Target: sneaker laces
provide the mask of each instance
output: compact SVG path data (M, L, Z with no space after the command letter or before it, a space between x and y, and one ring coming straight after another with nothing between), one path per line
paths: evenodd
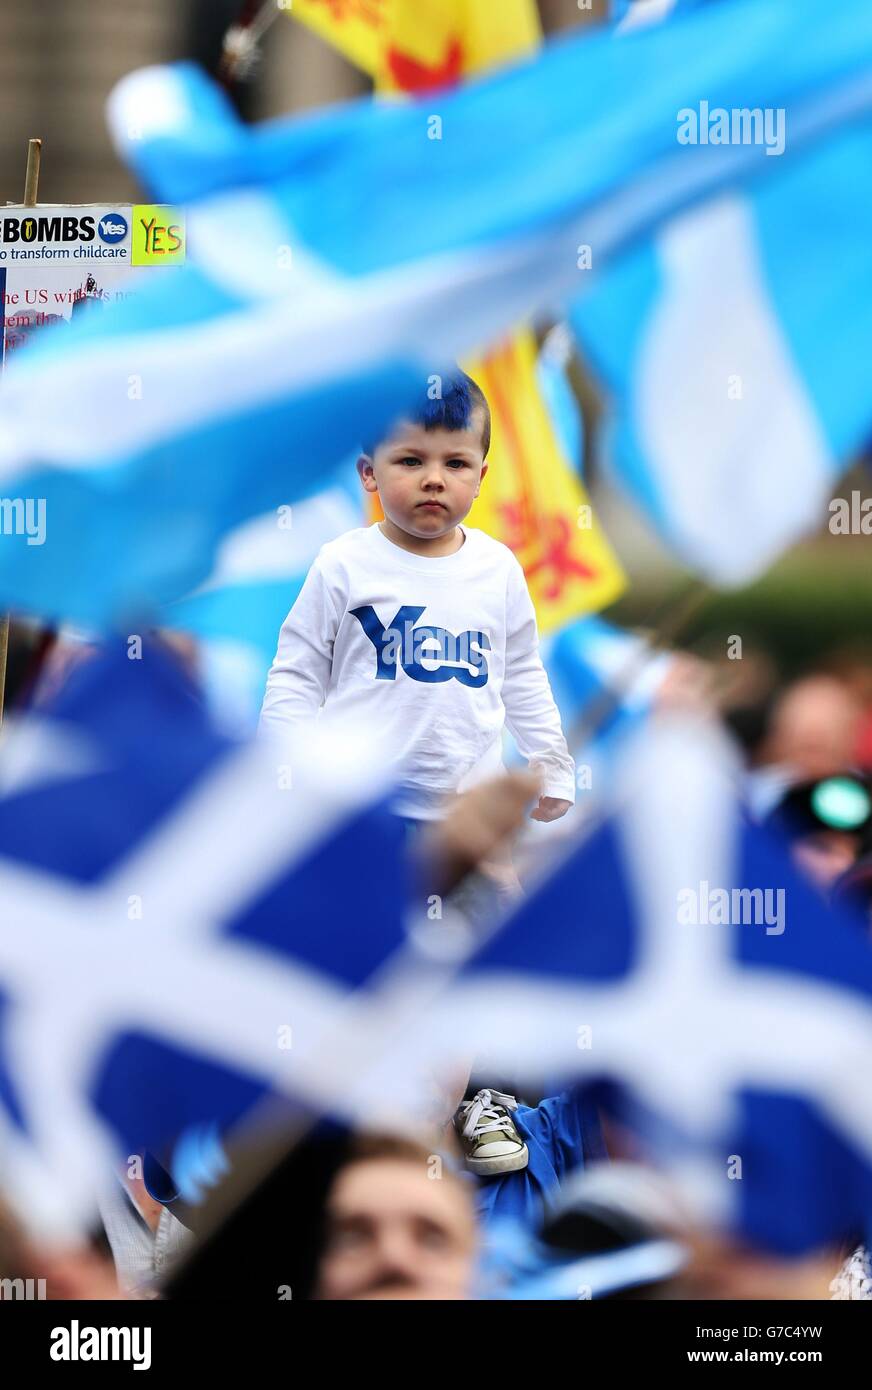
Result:
M512 1121L507 1111L517 1109L517 1100L513 1096L488 1089L483 1089L478 1091L466 1110L462 1132L464 1139L471 1139L486 1133L501 1131L515 1140L516 1134Z

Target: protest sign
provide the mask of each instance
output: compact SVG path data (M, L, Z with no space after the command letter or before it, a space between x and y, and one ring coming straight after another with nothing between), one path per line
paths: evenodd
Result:
M128 275L132 267L183 264L185 257L185 219L178 209L163 205L88 204L64 206L43 204L35 207L8 206L0 211L0 291L3 307L2 359L5 365L11 355L27 343L35 331L47 325L68 323L80 314L136 293L137 278Z

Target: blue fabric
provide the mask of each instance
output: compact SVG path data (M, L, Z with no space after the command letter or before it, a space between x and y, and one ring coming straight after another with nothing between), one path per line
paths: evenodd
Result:
M688 878L649 885L633 855L633 838L646 836L647 851L682 831L661 818L655 827L645 821L638 786L631 815L610 817L560 864L464 969L464 1006L474 1013L478 989L486 1005L504 992L509 1001L503 1027L489 1006L489 1035L495 1039L489 1064L518 1075L536 1075L536 1045L511 1050L517 1008L511 985L535 986L536 1007L547 1017L549 989L554 986L561 1011L575 983L580 1021L588 1018L591 998L608 1007L607 985L615 986L615 1009L631 1007L623 991L638 967L657 957L657 933L725 933L709 965L716 990L736 976L736 1038L742 1037L742 984L746 985L752 1011L768 989L777 1013L780 990L808 989L790 996L790 1010L824 1009L845 1056L843 1073L830 1056L827 1083L813 1072L776 1087L779 1054L793 1045L774 1025L771 1039L723 1060L726 1093L711 1102L721 1121L713 1128L702 1112L697 1125L690 1117L680 1069L675 1076L677 1109L669 1108L668 1079L661 1072L662 1107L652 1108L650 1083L643 1095L634 1089L633 1067L624 1056L618 1065L601 1050L578 1051L575 1038L566 1036L562 1075L614 1082L611 1103L663 1162L695 1155L726 1173L729 1158L742 1159L741 1181L729 1182L730 1219L741 1236L791 1256L867 1226L872 1210L872 1163L863 1125L869 1115L868 1086L857 1077L856 1116L836 1096L864 1054L863 1019L872 1027L872 955L867 938L826 904L790 864L782 844L740 815L735 830L729 816L719 819L725 880L719 891L759 889L784 905L782 919L756 923L733 919L720 928L703 916L695 926L663 912L664 902L682 903ZM565 1133L573 1134L573 1115L554 1126L547 1108L532 1124L532 1135L545 1138L514 1201L523 1210L559 1177L565 1163ZM664 991L658 1005L680 1031L687 1011L687 1049L706 1045L705 1023L664 976L647 987ZM542 1066L555 1067L554 1041L543 1024ZM680 854L674 857L681 875L694 871ZM530 1116L522 1111L520 1128L531 1126ZM726 794L716 783L711 796Z
M542 642L542 653L554 697L560 711L563 728L568 734L576 720L607 694L617 693L593 734L599 742L619 737L634 729L650 711L652 701L648 693L638 695L636 688L639 672L645 673L645 661L639 657L644 640L627 633L597 615L589 615L568 624ZM653 660L656 654L649 648L647 661Z
M516 1127L527 1145L529 1157L527 1168L516 1172L478 1179L477 1206L483 1223L510 1216L522 1221L532 1230L540 1224L547 1199L564 1177L575 1170L607 1156L600 1122L594 1104L579 1087L543 1100L537 1107L521 1105L511 1114Z
M0 858L42 875L57 893L68 889L71 902L144 849L166 820L200 795L242 747L214 732L205 706L177 661L156 644L144 643L141 660L129 660L126 647L114 643L76 670L47 714L59 740L70 738L89 752L80 773L43 766L43 779L0 797ZM186 949L208 960L232 995L232 976L220 974L224 948L233 948L247 965L269 962L278 973L290 966L288 1012L293 1023L293 991L305 991L307 978L343 996L359 988L407 941L403 921L405 889L401 828L384 803L352 803L330 823L324 835L301 853L279 861L250 882L244 864L239 865L245 892ZM147 892L143 897L141 931L127 919L127 885L119 896L117 932L128 944L130 977L154 971L155 1008L94 1020L106 1033L82 1100L105 1120L124 1154L150 1149L158 1155L191 1125L232 1125L270 1091L276 1051L276 1020L254 1019L252 1028L264 1028L263 1069L221 1055L221 1046L186 1036L185 1020L163 1017L160 1006L160 971L173 969L172 961L148 956L148 929L151 923ZM0 971L0 1107L18 1131L28 1132L28 1089L3 1044L10 1007L27 1008ZM20 931L14 900L5 901L0 933ZM218 842L210 849L226 863L234 846ZM36 932L31 946L37 960L44 949ZM56 1045L60 1056L68 1043L59 1035ZM142 891L134 877L128 891Z
M866 249L872 237L872 192L856 175L872 158L869 109L832 121L826 138L796 157L796 139L804 120L802 102L751 102L746 105L782 113L786 142L768 177L749 180L741 186L741 202L752 229L753 291L784 346L784 358L796 374L805 411L821 441L818 486L822 496L842 470L847 449L862 448L868 437L858 380L872 331L868 310L872 293ZM741 582L752 577L803 530L800 523L792 535L779 533L774 506L771 550L754 520L760 503L752 484L739 484L748 519L725 517L717 505L710 505L706 520L712 539L729 527L737 569L734 577L706 556L715 546L704 537L690 538L667 489L661 485L662 428L649 421L644 403L654 388L645 378L646 365L659 349L658 333L676 308L675 276L656 237L641 239L617 262L603 268L571 310L570 319L607 399L601 452L616 481L625 488L683 562L715 582ZM729 0L677 0L654 24L627 28L615 41L619 47L659 29L678 45L733 16ZM682 285L688 299L706 303L706 283L718 266L699 260L696 283ZM628 0L613 0L613 19L630 19L635 5ZM822 95L824 101L849 99L850 80ZM706 452L705 438L698 438L696 456L685 450L688 472ZM697 355L706 354L707 342L704 326L691 346ZM727 368L741 378L746 369L741 352ZM694 111L710 92L703 86L686 108ZM757 369L753 389L764 395L768 385ZM810 281L805 269L815 262L827 268ZM805 527L813 527L817 504L810 501ZM759 469L766 468L766 444L761 436ZM735 110L743 106L718 100L709 105ZM738 188L726 178L722 192L735 194ZM725 332L733 340L740 325L732 323ZM749 352L747 372L760 366ZM755 439L746 429L747 447L754 451ZM712 366L719 382L722 362ZM729 453L719 465L729 470ZM728 490L733 473L722 484Z
M213 392L217 363L190 381L188 419L161 427L154 440L131 424L160 390L179 391L173 372L144 381L141 402L128 399L129 372L141 348L159 346L163 363L188 362L192 348L182 326L244 332L252 345L244 364L230 356L225 372L267 381L275 361L257 359L257 326L287 291L287 283L256 292L229 259L219 272L196 262L197 237L191 232L188 265L143 281L140 294L38 339L11 369L4 387L4 409L12 410L5 492L46 500L48 542L32 547L16 536L0 547L0 595L9 605L93 624L121 622L185 595L208 576L219 540L245 518L320 490L362 437L377 438L416 399L430 370L448 370L446 358L493 339L524 314L584 295L578 319L598 352L618 363L612 385L616 398L633 399L635 352L651 302L648 264L627 280L626 261L648 255L653 237L676 215L725 191L754 186L769 287L815 412L834 451L833 469L869 436L870 408L864 373L871 301L863 256L872 236L872 192L855 171L869 166L872 135L862 118L831 117L828 98L866 82L872 69L872 10L866 0L842 0L821 25L818 0L725 0L618 42L610 28L549 43L536 57L438 99L446 138L426 139L426 105L365 101L247 129L205 75L186 63L158 73L168 89L162 110L183 113L175 129L118 131L129 162L153 198L179 202L220 222L248 265L275 264L276 247L285 244L348 278L419 266L393 316L399 328L374 357L268 389L224 415ZM790 157L771 159L755 144L678 146L675 113L704 97L713 107L789 109ZM54 396L57 377L74 361L83 373L75 398L88 403L88 437L74 460L60 420L55 434L30 435ZM444 257L449 285L452 255L464 259L464 313L448 306L442 322L416 298L428 257ZM668 521L643 443L630 419L620 465L629 485L668 531ZM596 282L580 284L575 251L584 229L594 227ZM613 264L620 279L616 290L599 277ZM805 313L813 280L815 313Z

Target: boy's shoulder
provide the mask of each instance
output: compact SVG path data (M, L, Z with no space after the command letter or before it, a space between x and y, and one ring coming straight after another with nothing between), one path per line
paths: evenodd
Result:
M320 563L342 560L357 553L361 553L372 545L372 526L360 526L344 532L323 544L318 552L316 559Z
M508 576L513 574L516 580L519 576L526 585L523 568L515 553L509 546L493 537L488 533L477 528L468 527L464 524L469 543L473 543L482 559L493 571L499 570Z
M511 548L488 533L478 528L470 527L463 523L463 528L467 534L468 540L477 546L483 553L504 564L513 565L518 564L517 558Z

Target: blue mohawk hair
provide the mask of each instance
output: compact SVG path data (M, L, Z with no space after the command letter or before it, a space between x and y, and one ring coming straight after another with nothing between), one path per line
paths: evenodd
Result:
M428 393L423 396L418 404L406 413L406 418L428 430L443 429L454 431L470 429L474 414L478 410L482 417L482 439L483 453L486 458L490 446L491 432L491 417L487 400L478 384L464 372L458 369L453 374L439 378L440 392L438 397L432 399ZM364 452L371 457L377 445L364 444Z

